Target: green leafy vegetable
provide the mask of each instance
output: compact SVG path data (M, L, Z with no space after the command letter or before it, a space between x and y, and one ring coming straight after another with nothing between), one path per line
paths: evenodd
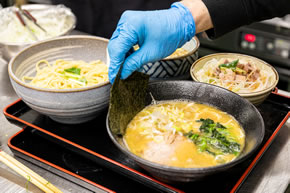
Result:
M82 86L86 86L87 85L87 81L86 78L80 75L81 70L80 68L72 67L73 68L63 69L65 70L61 73L63 76L65 78Z
M70 73L80 75L81 68L80 70L80 68L72 67L73 68L64 69L64 71Z
M80 75L75 74L66 72L64 71L62 74L67 78L73 78L78 79L83 77Z
M213 120L209 119L199 119L201 120L197 120L197 122L202 122L202 123L199 129L200 130L200 134L196 134L191 131L185 134L184 135L193 141L198 147L201 152L205 151L215 156L220 154L227 153L237 155L239 154L241 150L240 148L240 144L231 139L228 132L226 127L219 123L215 123Z
M235 70L239 61L239 59L235 60L231 62L223 64L221 64L220 63L219 68L228 68L234 70Z
M86 86L87 82L88 81L84 78L76 79L72 78L68 78L68 80L69 80L83 86Z

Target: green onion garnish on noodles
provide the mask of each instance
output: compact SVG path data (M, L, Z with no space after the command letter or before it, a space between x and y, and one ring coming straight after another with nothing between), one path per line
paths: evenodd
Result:
M73 68L64 69L64 71L70 73L80 75L81 68L80 70L80 68L72 67Z
M80 75L81 70L80 68L72 67L73 68L64 69L64 71L60 74L63 74L63 78L64 77L69 80L80 85L85 86L86 86L87 82L86 78Z
M234 70L235 70L239 61L239 59L235 60L231 62L223 64L221 64L220 63L219 68L228 68Z

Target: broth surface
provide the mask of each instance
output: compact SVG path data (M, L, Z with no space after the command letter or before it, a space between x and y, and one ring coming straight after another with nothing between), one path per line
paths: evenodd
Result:
M237 121L233 117L228 114L208 105L200 104L189 101L165 101L160 103L148 106L138 113L128 125L123 139L129 150L133 153L147 160L164 165L180 167L192 168L213 166L234 160L240 153L244 147L245 139L245 135L244 131Z

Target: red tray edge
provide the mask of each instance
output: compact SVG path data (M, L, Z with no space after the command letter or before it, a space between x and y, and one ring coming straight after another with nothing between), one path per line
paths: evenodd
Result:
M9 138L8 142L8 146L13 149L24 154L37 160L55 168L59 170L75 177L80 179L101 189L109 193L114 193L116 192L105 187L87 179L74 173L67 170L57 165L47 161L41 158L23 150L11 144L11 141L14 137L23 132L25 127L23 129L16 133L12 136Z
M246 170L240 178L233 188L230 192L233 193L237 191L240 187L246 178L254 168L255 166L261 158L266 151L270 146L273 141L282 127L288 119L290 115L290 110L287 114L275 130L270 137L263 146L255 157L254 159Z
M3 110L4 115L23 123L28 126L29 126L56 138L76 147L101 158L114 164L124 168L128 170L144 177L162 185L166 187L181 193L182 191L171 186L163 183L155 179L141 173L120 163L113 160L86 148L81 146L61 137L56 135L41 128L32 124L22 120L12 115L7 113L7 109L22 100L20 99L19 99L5 107ZM275 138L282 127L290 116L290 111L289 111L264 145L257 154L254 159L246 170L234 186L230 192L233 193L237 191L240 187L246 178L254 168L257 163L261 158L266 151L270 146L272 142ZM24 151L16 147L14 147L18 150L23 153L34 158L39 158L38 160L41 161L42 159L29 153ZM287 98L289 98L288 96L281 94L277 92L278 89L277 89L271 93L277 95ZM83 180L93 184L94 185L99 185L95 183L90 181L83 177L79 176L81 180L82 178L86 180ZM10 145L10 140L19 133L20 132L18 132L9 139L8 146L12 145L11 143ZM55 165L45 160L42 161L45 163L49 163L53 165ZM68 171L66 173L70 174L72 172ZM77 177L78 175L74 174L73 176ZM60 167L59 168L63 169L60 171L66 170Z
M21 101L21 99L17 100L6 107L5 107L3 111L5 116L7 116L22 123L26 125L24 128L27 126L34 128L55 138L71 145L89 153L100 158L109 162L132 172L150 180L161 185L174 191L178 193L184 193L184 191L180 190L169 185L159 181L153 178L133 169L126 166L122 164L107 157L97 153L91 150L77 144L66 139L56 135L46 130L25 121L8 113L7 114L7 109L17 103ZM18 134L17 132L16 134L11 137L8 142L8 146L10 147L10 145L16 148L16 150L21 152L25 154L45 163L49 163L53 165L55 165L49 162L22 150L14 146L10 143L10 141L14 136ZM60 171L62 171L66 170L60 167L59 168L63 169ZM96 183L92 182L94 184L98 185ZM91 182L85 178L83 179L85 179L90 182ZM67 171L70 173L72 172ZM79 176L82 178L84 177Z

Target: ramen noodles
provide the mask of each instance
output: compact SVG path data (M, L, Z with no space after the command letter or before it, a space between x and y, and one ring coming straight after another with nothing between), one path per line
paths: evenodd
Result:
M165 58L166 59L170 59L186 55L189 53L186 49L182 48L177 48L173 53ZM135 51L139 49L139 45L135 45L133 48Z
M166 57L166 59L169 59L182 56L187 55L189 53L186 49L182 48L177 48L179 49L175 49L177 50L173 52L170 56Z
M189 168L195 168L213 166L231 161L238 157L243 149L245 142L245 135L244 131L237 121L230 115L215 108L210 106L189 101L164 101L157 104L149 105L136 115L128 125L123 139L128 149L133 153L147 160L164 165L171 166Z
M105 63L100 60L94 61L88 63L83 61L76 61L56 60L52 65L46 60L42 60L36 63L36 76L23 76L22 79L25 82L31 85L43 88L56 89L66 89L79 88L83 87L90 86L108 81L108 67Z

